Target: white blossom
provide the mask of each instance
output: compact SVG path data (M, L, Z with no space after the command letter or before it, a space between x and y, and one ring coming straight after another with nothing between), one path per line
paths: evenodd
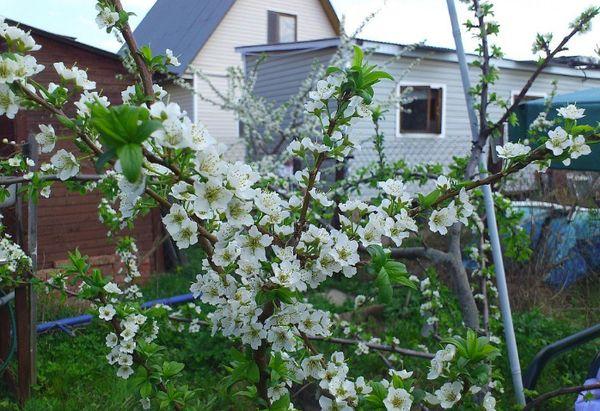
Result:
M19 99L10 89L7 84L0 83L0 115L6 115L9 119L13 119L17 113L19 109Z
M112 319L116 313L116 311L113 306L112 304L107 304L107 305L99 307L99 318L103 320L108 321L112 320Z
M42 153L50 153L54 149L57 139L54 129L52 125L39 124L40 133L36 134L35 137L36 140L39 145L39 148Z
M547 149L551 150L554 156L558 156L562 154L572 143L572 141L567 133L563 128L559 126L554 130L550 130L548 133L549 138L546 142L545 145Z
M74 176L78 174L79 170L79 164L77 160L73 154L63 149L62 149L52 156L50 161L52 165L55 169L60 180L65 181Z
M448 230L448 227L452 226L457 220L457 211L455 206L452 202L450 205L444 208L438 210L434 210L431 214L429 221L429 227L432 232L437 232L443 235L447 234Z
M177 57L173 55L173 54L172 50L168 49L167 48L165 52L166 58L166 64L168 64L176 67L180 66L180 63Z
M412 404L412 400L411 396L409 392L402 388L397 388L389 387L387 395L383 402L384 405L387 411L410 411Z
M558 108L557 111L559 115L566 119L570 119L575 120L583 118L585 115L584 116L585 109L579 108L577 108L574 104L570 104L567 106Z
M501 145L496 146L496 150L500 158L510 159L513 158L528 154L531 150L531 147L518 143L514 143L508 142L503 145L505 146L499 146Z
M109 8L100 6L98 3L95 8L99 11L95 21L100 29L109 28L115 25L119 20L119 14L115 11L114 11Z

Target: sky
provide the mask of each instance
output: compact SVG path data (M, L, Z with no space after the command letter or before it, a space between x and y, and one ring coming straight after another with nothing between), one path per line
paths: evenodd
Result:
M380 10L360 35L361 38L404 44L410 44L424 41L428 45L454 48L445 0L331 0L339 17L344 16L346 31L353 32L369 13ZM500 24L501 33L496 42L501 46L507 57L514 59L532 59L531 46L537 32L554 32L556 41L568 32L568 24L587 6L600 4L600 0L495 0L496 19ZM115 52L120 46L112 35L98 29L94 20L96 13L93 0L1 0L0 5L0 15L55 33L76 37L79 41ZM579 36L572 42L566 55L593 55L594 48L600 44L600 16L589 33ZM131 18L132 27L136 26L156 0L122 0L124 8L137 14ZM463 32L463 40L467 51L473 51L476 44L469 34ZM470 16L465 5L456 1L461 23Z

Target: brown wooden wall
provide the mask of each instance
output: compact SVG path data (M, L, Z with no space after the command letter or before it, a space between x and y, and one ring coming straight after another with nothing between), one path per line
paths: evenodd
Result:
M41 198L39 203L38 236L38 256L40 269L54 268L66 260L68 251L78 248L81 252L90 256L93 264L113 272L117 269L118 258L114 252L114 245L109 242L106 235L107 231L99 221L97 211L100 195L96 193L84 195L68 192L61 182L53 184L51 197L47 199ZM125 71L121 63L117 58L87 47L79 47L71 41L63 41L55 36L46 37L39 33L32 32L37 42L42 45L42 49L33 53L39 63L45 65L46 69L33 78L38 82L45 85L51 82L59 83L59 78L51 63L61 61L70 66L75 63L81 68L88 68L88 79L96 81L98 90L108 97L112 104L121 104L121 92L131 83L126 80L116 78L117 74L125 75ZM14 130L17 142L25 142L29 134L37 134L39 124L52 124L58 135L69 132L43 111L21 111L14 121ZM159 213L155 212L138 220L133 234L137 240L140 256L145 255L153 246L154 241L163 236ZM164 258L161 246L158 251L141 263L143 275L164 269ZM75 112L74 104L68 103L64 108L69 115ZM62 148L71 143L60 142L56 149ZM94 172L92 166L87 166L82 172ZM42 160L48 160L50 155L43 155ZM5 126L5 130L11 129Z

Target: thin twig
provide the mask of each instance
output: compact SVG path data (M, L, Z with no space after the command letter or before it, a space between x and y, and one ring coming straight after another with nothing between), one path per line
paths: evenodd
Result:
M600 389L600 381L599 383L577 386L561 388L541 395L530 402L526 405L523 411L531 410L538 406L543 402L551 398L563 395L583 392L584 391L589 391L597 389Z
M308 336L308 339L318 341L322 341L346 345L356 345L360 343L364 344L368 347L375 350L391 352L407 356L417 357L418 358L431 359L435 356L430 353L413 350L409 349L386 345L367 342L359 340L332 337Z

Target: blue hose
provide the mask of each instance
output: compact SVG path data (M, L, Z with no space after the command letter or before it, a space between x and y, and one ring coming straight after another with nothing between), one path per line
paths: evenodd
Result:
M69 330L69 327L86 325L92 321L93 316L88 314L78 316L65 318L43 323L38 324L36 329L38 333L43 333L55 329L60 329L66 332ZM181 295L158 299L146 302L140 306L144 309L148 309L158 304L169 305L177 305L193 301L195 300L192 294L185 294Z

